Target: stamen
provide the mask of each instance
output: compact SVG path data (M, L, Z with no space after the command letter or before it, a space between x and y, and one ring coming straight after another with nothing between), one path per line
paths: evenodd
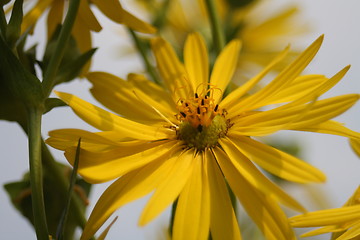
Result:
M218 108L219 105L217 104L214 109L214 112L217 112Z
M185 118L186 118L186 114L184 112L180 112L181 115Z

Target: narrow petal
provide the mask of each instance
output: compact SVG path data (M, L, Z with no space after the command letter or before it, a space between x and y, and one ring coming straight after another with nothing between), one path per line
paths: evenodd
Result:
M219 89L221 91L214 91L213 96L215 103L219 103L224 92L227 86L232 78L237 65L240 50L241 46L241 42L238 40L232 40L221 52L217 58L212 71L210 80L210 84L214 87Z
M301 131L314 132L328 134L337 135L346 137L354 139L360 139L360 133L351 130L347 128L340 123L332 120L331 120L321 123L313 125L309 125L305 127L301 128L292 128L291 130Z
M108 131L112 130L117 131L124 137L128 137L136 139L151 140L166 139L170 136L166 132L170 133L169 129L149 126L131 121L113 114L91 104L73 95L65 93L57 92L58 96L71 107L76 114L85 121L91 125L103 131Z
M190 92L194 93L194 89L188 89L187 86L191 86L187 78L186 72L184 66L179 60L177 56L175 51L170 44L161 38L155 38L151 40L151 46L156 59L157 65L158 68L167 88L168 88L173 95L175 99L179 99L179 97L186 99L189 93Z
M48 14L47 23L47 28L48 26L47 33L48 39L50 39L58 26L62 21L63 19L63 17L64 1L52 1L51 7ZM43 2L45 1L41 1L39 2Z
M358 139L350 139L349 142L350 140L350 144L354 152L360 157L360 138Z
M360 235L360 221L359 221L355 224L343 234L339 237L338 236L337 240L345 240L352 239Z
M331 225L316 229L305 233L300 236L302 237L306 237L318 235L326 233L335 233L339 234L339 233L344 231L348 229L349 228L349 224L347 223L339 225Z
M35 6L24 16L21 27L21 33L23 33L29 29L29 28L33 28L37 21L40 17L51 4L52 4L53 0L38 0Z
M136 31L142 32L145 33L154 33L157 31L154 27L147 23L137 18L122 8L121 3L117 0L109 0L105 1L101 0L92 0L92 1L100 10L105 15L112 20L118 23L127 25L127 26Z
M209 77L209 66L207 49L203 37L198 33L193 33L188 36L185 44L184 53L184 61L186 70L189 77L189 80L193 88L196 92L197 87L202 84L203 88L207 89L207 85Z
M326 180L326 176L319 170L307 163L297 158L279 150L251 139L251 138L239 135L233 135L228 137L231 138L233 143L237 145L239 150L248 158L269 172L275 175L290 181L301 183L316 182L323 182Z
M171 154L179 150L179 146L175 145L173 141L165 142L166 143L159 142L130 147L123 147L104 152L94 152L82 149L80 153L79 168L78 172L85 180L91 183L102 183L114 179L154 161L168 159L171 155ZM72 166L74 162L74 157L76 153L76 149L74 147L66 150L65 155L69 162Z
M258 92L250 96L239 102L234 110L227 109L232 115L228 117L237 115L246 110L250 110L258 108L260 106L264 106L267 104L268 98L279 91L283 88L290 85L293 81L305 68L311 61L314 57L318 51L320 47L323 40L323 36L321 36L313 43L292 63L282 71L267 85Z
M167 174L172 167L172 161L168 162L166 158L161 160L152 162L140 169L129 173L117 180L108 187L97 202L86 224L80 240L86 240L91 238L110 216L114 211L128 203L140 198L152 192L163 180L163 176ZM177 155L172 157L177 158Z
M86 27L86 23L85 25L83 18L79 18L78 20L74 22L74 25L72 31L73 37L75 38L77 45L79 49L82 53L87 51L91 49L92 45L92 43L90 29Z
M238 148L238 146L227 138L224 138L219 141L222 147L226 153L226 155L221 157L217 156L216 157L223 172L227 169L227 171L232 172L237 175L240 175L248 181L252 186L265 194L273 197L287 206L293 209L301 212L305 212L305 209L294 199L288 195L281 189L264 176L256 167L253 163L242 154ZM227 155L229 157L224 157Z
M128 76L128 80L135 88L139 89L153 99L161 103L163 105L168 107L166 108L172 109L174 112L177 111L175 103L172 98L172 97L163 87L148 80L145 76L138 74L130 73Z
M202 154L198 154L193 163L194 166L193 171L188 181L180 195L176 209L172 240L181 240L185 239L192 240L207 240L208 238L210 222L210 214L209 189L206 171L204 167L204 159Z
M360 218L360 205L353 205L355 206L350 206L339 208L322 210L313 212L308 212L308 213L290 218L291 225L295 227L313 227L329 225L336 225L344 223L348 221L356 220Z
M254 114L239 118L236 124L237 126L254 127L267 127L283 125L285 129L294 128L303 128L308 125L312 125L324 122L337 116L347 110L357 102L360 95L356 94L349 94L347 95L339 96L327 99L317 101L314 103L310 103L306 105L302 105L286 108L283 106L267 111L257 113L259 114Z
M241 236L239 226L232 205L224 178L219 168L213 155L210 151L206 151L206 162L208 175L208 179L210 192L210 210L211 214L210 227L212 239L217 240L227 239L228 240L241 240Z
M86 75L87 79L93 84L91 91L94 97L105 106L115 112L132 120L140 122L158 122L163 120L148 104L144 103L146 100L142 99L134 93L143 95L140 90L135 87L131 82L127 81L108 73L102 72L92 72ZM161 110L166 111L167 115L173 116L174 112L170 110L173 108L168 108L169 104L165 102L165 100L158 97L153 100L150 97L146 96L147 100L150 98L151 103ZM130 107L132 110L128 111ZM143 105L140 108L139 105Z
M289 102L296 100L304 96L306 96L319 86L326 82L328 80L325 76L321 75L317 75L313 74L314 75L307 75L301 76L296 78L291 85L286 87L279 92L270 97L269 97L267 105L282 103Z
M245 179L246 177L238 173L235 168L229 165L230 161L226 155L222 150L215 148L214 152L216 159L220 165L221 169L225 176L231 188L238 198L248 214L254 221L263 233L267 239L271 239L286 240L295 239L295 237L285 215L275 201L267 194L262 193Z
M194 165L194 153L193 149L185 152L177 158L170 159L169 161L173 161L172 165L173 165L172 169L165 175L163 181L157 188L155 192L150 199L144 209L139 221L139 224L142 226L153 220L157 216L171 204L175 201L184 187L189 178L192 173Z
M79 11L77 17L77 21L80 17L81 18L86 27L91 30L97 32L101 31L102 27L101 26L97 20L95 16L92 12L89 5L88 1L81 0L83 1L80 1Z
M287 47L264 68L261 72L251 79L244 84L240 86L235 90L230 93L230 94L226 96L226 98L221 101L220 106L226 109L228 109L242 97L246 94L255 86L280 62L287 56L289 49L289 47Z
M55 148L61 150L65 150L70 147L76 147L78 142L79 138L81 138L81 148L95 151L99 150L100 151L105 150L112 147L120 146L120 144L103 137L98 134L83 130L77 129L61 129L55 130L49 132L50 139L49 137L46 141L46 143Z

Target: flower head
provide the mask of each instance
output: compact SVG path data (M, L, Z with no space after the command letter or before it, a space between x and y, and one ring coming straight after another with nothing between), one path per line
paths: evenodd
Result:
M302 235L304 237L317 235L327 233L333 233L332 239L341 240L354 239L358 239L360 236L360 186L359 186L343 207L339 208L323 210L311 212L301 215L290 218L291 224L295 227L323 227L309 232Z
M278 204L282 204L299 211L304 211L303 207L265 176L256 165L286 180L302 183L325 181L325 177L319 170L299 159L260 142L255 138L283 130L291 130L317 132L340 135L356 139L360 138L359 134L350 130L330 119L344 112L359 99L359 95L351 94L317 101L319 96L336 84L346 73L348 67L329 79L321 75L299 75L317 53L323 38L318 39L266 86L252 95L247 94L287 53L287 48L256 76L226 96L224 94L236 68L241 43L237 39L230 42L217 58L210 77L206 45L200 34L190 34L184 47L184 64L180 62L170 44L160 38L156 38L151 42L159 70L164 80L164 89L138 75L131 74L128 81L103 72L94 72L87 75L93 86L92 93L95 98L119 115L111 113L66 93L57 93L83 120L102 131L97 133L73 129L56 130L51 132L47 144L64 151L69 163L73 161L78 137L82 137L82 147L78 172L90 183L100 183L118 178L102 195L96 205L83 232L83 240L91 237L115 210L131 201L153 193L140 218L140 225L147 224L178 198L173 229L173 239L208 239L209 230L213 239L241 239L238 224L230 199L227 183L250 216L268 239L295 239L294 235L286 217ZM277 105L266 112L259 108Z

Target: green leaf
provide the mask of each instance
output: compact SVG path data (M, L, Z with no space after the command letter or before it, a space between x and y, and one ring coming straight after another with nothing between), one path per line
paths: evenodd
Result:
M4 91L8 92L9 97L10 95L10 100L15 99L21 103L27 108L38 107L43 104L44 96L40 80L23 67L20 62L13 53L2 38L0 36L0 88Z
M47 100L46 98L45 105L45 109L44 114L50 111L54 108L57 107L67 106L68 105L61 100L57 98L48 98Z
M56 77L55 84L59 84L64 82L68 82L74 79L80 75L82 68L86 65L93 55L97 49L91 49L78 57L72 61L71 61L60 66L60 68L58 76Z
M7 27L6 36L7 41L11 49L15 48L16 42L19 38L21 33L21 25L23 17L23 12L22 8L23 4L23 0L16 0L14 4L12 14L9 23Z
M63 194L59 192L58 183L51 174L44 172L44 198L47 217L47 223L49 230L49 234L55 237L58 224L59 223L66 199ZM4 185L4 187L9 196L14 207L33 224L33 216L32 207L29 175L25 174L22 180L10 183ZM75 230L78 224L73 212L72 205L70 209L67 223L65 227L65 232L64 239L68 240L73 239ZM75 187L74 187L76 194L83 194L82 198L87 198L90 192L91 184L86 183L83 179L77 178ZM71 169L64 165L60 164L64 173L68 178L71 171ZM85 209L85 204L83 206Z

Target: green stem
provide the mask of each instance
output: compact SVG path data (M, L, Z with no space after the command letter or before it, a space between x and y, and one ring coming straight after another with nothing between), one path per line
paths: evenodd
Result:
M37 237L37 239L41 240L45 240L49 239L49 235L47 225L43 192L43 178L42 173L41 150L41 125L42 111L38 108L34 107L29 110L29 126L28 130L29 136L28 135L29 143L29 151L30 173L30 178L32 197L32 204L34 220L34 224Z
M69 181L63 173L63 171L59 164L55 160L49 150L47 146L41 138L41 154L42 162L44 169L53 179L57 184L58 189L62 199L66 199L66 194L69 185ZM71 210L75 216L78 222L79 226L83 229L85 225L86 221L85 216L84 218L85 213L84 213L82 200L77 195L73 194L72 199ZM23 129L28 136L29 134L28 129L25 124L20 124Z
M222 30L219 17L217 13L215 4L214 0L205 0L210 21L214 43L215 50L217 55L219 54L225 45L225 38L224 33Z
M153 25L159 30L161 30L166 22L166 18L170 4L170 0L164 0L160 9L157 9L155 13L157 14L155 20L153 21Z
M154 68L150 62L148 58L146 46L145 45L137 35L134 31L128 28L128 30L139 52L140 53L146 68L146 69L153 81L159 85L161 84L158 77L157 73Z
M71 0L67 14L62 27L60 33L59 37L57 41L55 51L51 58L42 83L44 91L45 96L49 96L51 92L54 85L56 75L62 59L64 54L65 48L71 35L72 28L74 24L77 14L80 2L80 0Z

